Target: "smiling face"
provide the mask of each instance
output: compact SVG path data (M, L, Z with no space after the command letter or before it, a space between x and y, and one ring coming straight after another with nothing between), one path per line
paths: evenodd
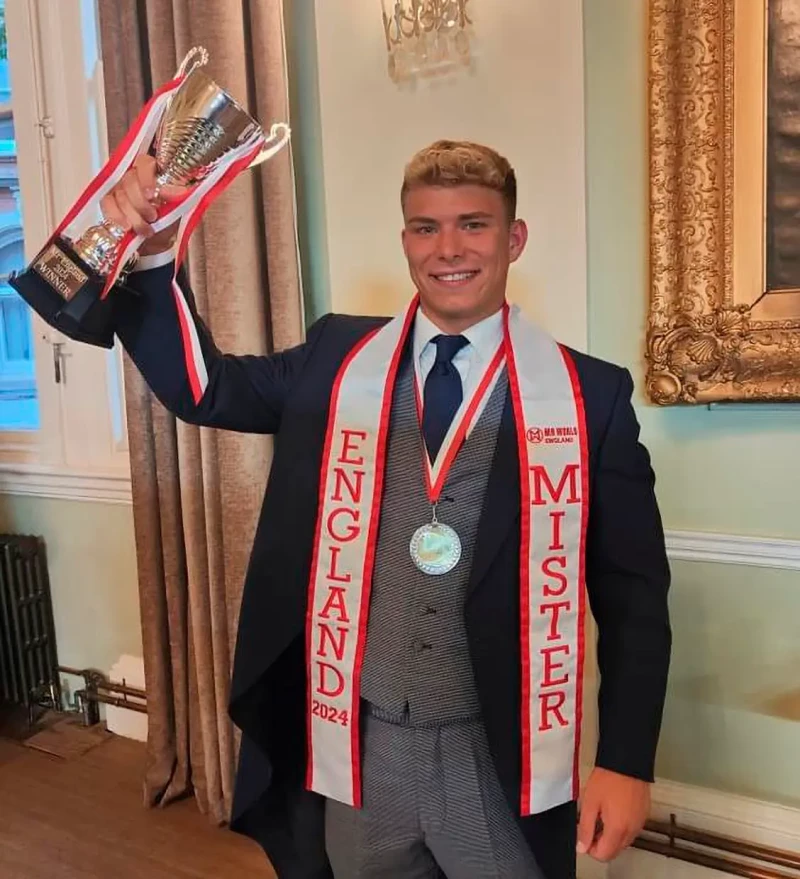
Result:
M407 190L403 198L404 226L402 240L411 276L419 291L421 309L439 328L448 333L459 333L500 309L505 301L507 277L510 264L519 258L527 242L527 229L523 220L509 220L507 204L501 192L484 185L467 183L458 185L416 185Z

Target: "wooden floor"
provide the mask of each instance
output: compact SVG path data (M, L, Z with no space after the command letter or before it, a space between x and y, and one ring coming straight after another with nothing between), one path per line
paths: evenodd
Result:
M144 753L141 744L117 737L70 761L58 759L0 738L0 878L7 879L163 879L275 879L259 846L230 832L214 828L189 800L162 809L147 810L142 806L141 777Z

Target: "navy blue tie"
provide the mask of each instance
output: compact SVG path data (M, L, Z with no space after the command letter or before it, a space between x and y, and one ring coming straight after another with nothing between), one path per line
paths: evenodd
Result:
M432 340L437 346L436 359L426 379L424 390L422 430L430 459L435 459L455 414L462 402L463 392L461 378L452 360L458 351L468 343L468 339L460 335L438 335Z

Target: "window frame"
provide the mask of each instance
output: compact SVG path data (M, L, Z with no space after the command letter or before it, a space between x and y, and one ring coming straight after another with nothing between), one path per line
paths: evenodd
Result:
M107 157L102 63L94 46L87 65L87 52L74 50L86 40L85 16L96 15L95 0L15 0L6 6L8 52L26 258L30 262ZM0 492L112 502L130 502L130 470L125 416L122 356L118 345L109 351L69 340L32 313L35 372L41 426L36 431L0 431ZM63 380L56 381L56 360ZM13 102L14 95L24 95L26 99Z

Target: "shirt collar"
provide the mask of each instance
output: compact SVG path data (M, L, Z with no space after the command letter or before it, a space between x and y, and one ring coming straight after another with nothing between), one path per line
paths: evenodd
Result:
M468 328L461 333L468 341L479 361L488 363L494 355L503 338L503 309L501 308L494 313ZM418 363L422 353L435 336L439 335L443 332L418 308L416 315L414 325L413 347L415 362Z

